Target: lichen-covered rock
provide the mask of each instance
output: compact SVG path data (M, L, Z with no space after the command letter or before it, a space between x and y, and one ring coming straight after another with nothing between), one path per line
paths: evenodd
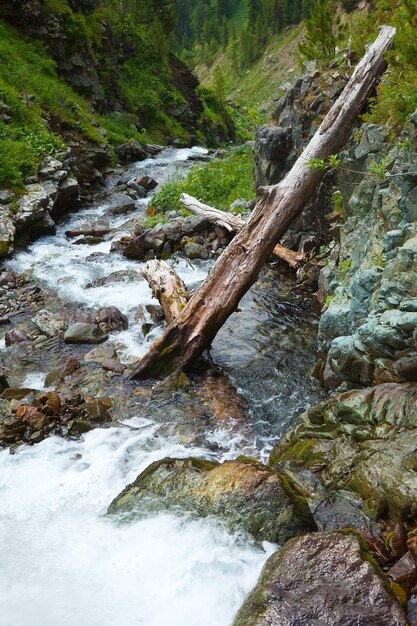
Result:
M287 482L281 476L255 461L240 459L222 464L193 458L183 460L177 459L164 459L151 465L113 501L109 508L109 513L145 515L151 512L167 510L194 517L214 516L223 522L233 531L242 530L251 534L258 540L264 540L281 543L294 536L315 528L309 509L305 500L294 493Z
M413 339L417 321L415 302L417 297L417 256L416 199L417 180L413 166L417 153L417 131L412 124L405 125L402 139L393 145L387 141L386 128L370 124L361 127L347 149L339 155L343 165L337 175L337 183L341 193L342 205L340 209L343 221L340 227L340 255L339 270L331 287L333 295L320 321L319 348L325 360L324 380L332 388L336 388L345 381L362 386L381 381L380 359L399 360L397 353L414 347ZM416 375L410 359L406 362L384 368L392 371L384 375L385 380L414 380ZM386 163L390 173L402 173L383 180L375 176L361 175L361 172L370 172L375 163Z
M352 534L318 533L292 539L279 552L272 555L266 564L256 587L249 595L234 620L234 626L309 626L315 624L322 626L406 626L408 622L399 604L390 590L388 579L374 565L359 539Z

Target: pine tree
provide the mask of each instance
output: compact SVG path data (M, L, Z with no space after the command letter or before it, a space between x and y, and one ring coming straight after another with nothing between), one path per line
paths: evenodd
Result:
M299 51L301 55L307 59L328 59L334 56L337 41L336 28L334 22L335 8L335 4L334 0L317 0L311 15L310 19L306 20L306 43L299 43Z

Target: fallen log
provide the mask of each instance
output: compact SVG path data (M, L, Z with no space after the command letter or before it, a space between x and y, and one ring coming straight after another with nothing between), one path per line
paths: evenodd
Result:
M91 229L71 230L65 231L65 236L68 238L72 238L80 236L95 236L99 237L104 236L111 233L115 229L105 228L103 229Z
M167 374L176 369L187 369L209 347L220 328L238 306L240 300L256 280L265 261L312 195L324 174L324 170L309 167L312 159L325 159L338 153L350 135L356 120L366 103L378 77L385 67L384 54L391 47L396 28L384 26L375 42L369 48L356 68L342 93L287 176L277 185L261 188L258 201L250 219L220 257L204 283L187 304L177 319L170 324L160 339L155 342L131 374L131 378L155 377Z
M180 199L183 205L187 210L195 215L206 218L210 222L227 229L230 232L238 232L245 225L245 221L239 216L229 212L225 212L205 204L190 195L183 193ZM291 250L278 243L273 250L272 254L285 262L295 269L299 269L300 265L306 262L307 258L305 254Z
M151 260L146 263L141 273L151 288L153 296L158 299L162 307L167 323L171 324L181 313L188 301L188 293L183 281L169 265L165 261L159 260Z
M245 221L238 215L221 211L215 208L201 202L195 198L187 194L183 193L180 198L181 202L187 210L195 215L206 218L207 220L216 225L224 228L230 232L237 232L245 225Z

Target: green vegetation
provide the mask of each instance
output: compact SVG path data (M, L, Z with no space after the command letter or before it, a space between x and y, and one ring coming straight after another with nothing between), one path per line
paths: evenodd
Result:
M252 179L252 149L246 145L233 150L226 158L215 160L203 166L192 167L186 178L178 178L162 186L161 190L152 198L152 207L158 213L163 213L171 209L177 210L181 207L180 200L181 193L187 193L216 208L227 210L236 199L251 200L255 198Z
M299 52L303 58L310 59L332 59L335 54L337 42L340 40L342 27L341 28L340 18L337 14L337 6L335 0L317 0L309 18L305 21L306 27L306 32L305 41L299 44Z
M55 125L60 125L79 131L93 140L101 139L94 124L94 118L88 104L61 80L57 76L54 63L48 57L40 44L30 44L23 40L13 28L0 20L0 187L5 186L17 189L21 188L24 177L35 171L39 162L46 156L62 149L64 144L57 134L51 131L48 122L52 117Z

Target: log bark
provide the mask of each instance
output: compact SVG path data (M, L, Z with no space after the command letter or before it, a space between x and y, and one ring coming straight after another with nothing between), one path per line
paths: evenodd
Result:
M158 299L162 307L167 323L171 324L181 313L188 301L188 294L184 282L166 262L161 260L151 260L146 263L141 273L151 288L153 296Z
M181 202L186 209L195 215L203 217L209 220L210 222L227 229L230 232L238 232L245 225L245 221L238 215L222 211L201 202L195 198L187 194L183 193L180 198ZM307 258L305 254L291 250L278 243L273 249L272 254L290 265L293 269L298 269L302 263L306 262Z
M298 269L303 264L307 262L307 256L303 253L292 250L285 247L278 243L273 249L272 254L278 258L284 261L294 269Z
M309 165L313 158L327 159L330 155L338 153L349 137L358 116L363 109L374 87L376 80L385 67L384 55L391 46L395 32L393 27L383 26L375 42L369 48L353 73L344 90L291 170L279 184L261 189L258 201L250 219L237 235L221 256L198 292L193 296L177 319L169 325L162 337L155 342L132 373L131 378L155 377L167 374L175 369L187 369L209 347L220 328L237 307L240 300L256 280L263 264L295 218L310 198L324 174L323 170L312 169Z

